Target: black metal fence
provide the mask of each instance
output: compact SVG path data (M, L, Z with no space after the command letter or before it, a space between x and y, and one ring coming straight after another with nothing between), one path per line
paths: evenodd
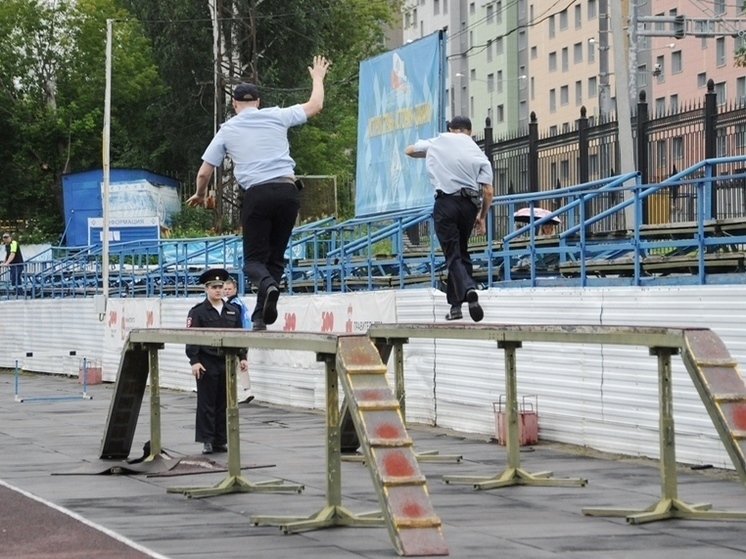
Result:
M495 195L548 191L613 176L621 171L618 129L618 122L613 119L598 121L587 117L586 110L583 106L572 130L558 134L539 134L537 116L532 111L528 129L518 134L503 138L495 138L488 119L484 134L475 138L493 163L495 174ZM714 82L710 79L703 101L668 113L651 115L645 95L642 91L631 121L636 150L636 166L641 174L643 184L657 183L707 158L746 155L746 103L717 103ZM673 188L663 190L645 203L645 222L652 224L692 221L695 217L695 185L682 184ZM718 180L711 202L716 218L746 217L746 180ZM595 215L617 203L619 194L611 192L605 196L598 196L586 210L587 215ZM593 231L623 230L629 228L621 214L593 224ZM510 216L495 215L496 233L501 235L508 231ZM719 171L726 174L742 173L743 169L733 168Z

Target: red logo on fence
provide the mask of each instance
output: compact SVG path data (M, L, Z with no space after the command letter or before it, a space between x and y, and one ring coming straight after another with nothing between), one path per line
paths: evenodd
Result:
M284 320L283 331L295 331L297 326L297 319L295 313L285 313Z
M321 329L322 332L329 332L333 331L334 327L334 316L333 312L327 311L323 311L321 316L322 320Z
M117 313L116 311L110 311L109 314L108 326L110 327L115 326L118 320Z
M146 328L154 325L154 312L151 310L146 312Z

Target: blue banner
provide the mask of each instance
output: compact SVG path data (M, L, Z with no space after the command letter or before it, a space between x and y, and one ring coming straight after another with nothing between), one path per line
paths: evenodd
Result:
M360 66L355 214L359 216L430 206L433 202L433 192L424 169L424 159L413 159L404 155L404 148L418 139L433 137L444 129L445 57L445 32L438 32L363 62Z

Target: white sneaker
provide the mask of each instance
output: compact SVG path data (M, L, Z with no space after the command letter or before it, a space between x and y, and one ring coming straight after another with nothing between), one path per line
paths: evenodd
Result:
M253 395L251 391L245 390L237 396L237 403L240 404L245 403L249 403L254 400L255 396Z

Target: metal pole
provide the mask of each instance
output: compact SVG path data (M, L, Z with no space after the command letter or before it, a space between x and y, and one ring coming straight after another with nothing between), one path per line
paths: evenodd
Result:
M638 51L638 36L637 32L638 20L638 9L637 0L629 0L629 20L628 33L629 39L628 52L629 59L628 64L629 82L628 86L629 90L628 94L631 104L635 103L637 99L638 79L637 81Z
M111 97L112 65L113 19L107 19L106 59L105 82L105 95L103 141L103 170L102 217L103 221L102 232L102 285L103 305L99 313L99 319L103 320L105 316L106 306L109 290L109 199L110 177L110 151Z
M621 174L635 172L634 149L632 129L630 100L626 86L628 84L627 67L625 57L625 40L622 22L621 3L617 0L612 0L609 5L613 45L614 66L615 72L616 109L618 125L618 140L620 159L620 167L617 171ZM634 215L634 209L632 204L625 209L625 217L627 225L633 223ZM629 199L631 195L630 191L625 191L625 199Z
M599 111L602 123L608 118L610 111L609 61L608 56L609 47L608 42L609 25L608 18L608 0L599 0L599 12L598 16L599 30L598 48L599 54Z

